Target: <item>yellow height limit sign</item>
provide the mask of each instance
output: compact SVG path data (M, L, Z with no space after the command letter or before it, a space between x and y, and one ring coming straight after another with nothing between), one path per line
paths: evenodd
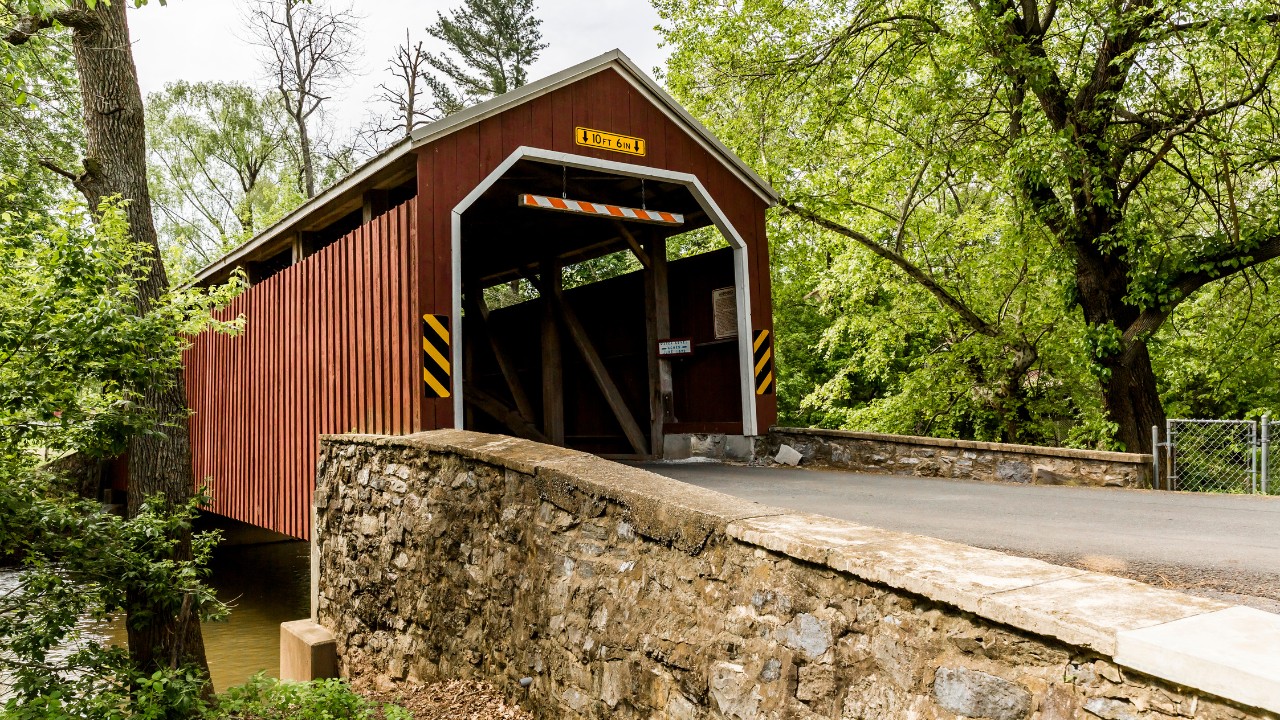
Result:
M646 144L645 139L581 127L575 127L575 141L578 145L597 148L639 156L644 156L646 152Z

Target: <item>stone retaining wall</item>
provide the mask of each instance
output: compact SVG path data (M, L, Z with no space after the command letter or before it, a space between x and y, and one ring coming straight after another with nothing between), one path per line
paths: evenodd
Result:
M520 704L545 718L839 718L877 720L978 717L1012 720L1227 718L1277 719L1257 706L1280 710L1280 687L1257 678L1260 668L1280 668L1275 648L1216 648L1238 659L1211 667L1160 665L1179 653L1178 640L1142 635L1183 623L1217 622L1227 606L1118 579L943 542L749 503L576 452L509 438L458 431L439 431L404 437L337 436L323 440L317 490L318 622L335 634L342 674L385 685L406 679L478 678L492 682ZM1274 623L1249 615L1250 633L1267 643L1280 618Z
M806 460L813 464L864 472L1038 484L1131 487L1151 487L1152 455L1007 444L809 428L773 428L757 449L757 455L774 456L783 442L798 450Z

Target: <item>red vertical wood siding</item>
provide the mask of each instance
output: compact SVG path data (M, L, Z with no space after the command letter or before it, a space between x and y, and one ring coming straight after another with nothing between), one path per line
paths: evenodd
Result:
M244 318L244 331L236 336L206 332L195 338L185 355L188 398L193 411L190 432L196 481L208 484L213 512L297 538L308 538L319 434L351 432L393 434L421 428L402 419L412 393L419 393L420 363L415 350L413 278L417 266L415 209L411 199L296 265L247 290L218 314L220 319Z

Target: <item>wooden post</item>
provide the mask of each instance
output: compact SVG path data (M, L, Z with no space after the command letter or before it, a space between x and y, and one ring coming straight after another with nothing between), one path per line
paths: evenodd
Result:
M565 442L563 360L559 327L552 294L559 295L562 281L560 263L555 260L548 260L542 263L542 333L543 432L552 444L563 446Z
M363 224L368 224L375 218L384 213L389 209L389 194L387 190L379 189L370 189L363 192L362 221Z
M644 274L645 284L646 333L650 396L650 452L657 457L662 457L663 445L664 423L673 421L673 386L671 361L657 356L657 342L661 339L669 338L671 333L667 259L665 239L651 232L646 239L645 247L650 263Z
M470 382L474 375L475 360L474 356L475 344L474 336L476 331L476 326L472 318L467 317L465 308L464 315L460 320L464 325L462 335L463 350L462 377L464 385ZM463 413L463 429L475 429L475 424L474 404L466 402L465 390L464 392ZM467 292L483 292L483 290L473 291L469 289L479 286L473 281L463 283L464 299Z

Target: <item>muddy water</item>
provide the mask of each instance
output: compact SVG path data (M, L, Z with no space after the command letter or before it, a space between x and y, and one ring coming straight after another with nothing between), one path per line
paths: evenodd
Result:
M279 623L309 617L309 544L302 542L289 541L254 544L234 544L221 546L216 550L211 566L211 585L216 589L218 598L232 607L228 621L204 624L203 631L213 682L217 691L244 682L259 670L275 677L279 666ZM126 638L123 623L119 620L109 625L85 625L86 637L123 645ZM0 591L15 584L18 578L17 571L0 569Z
M288 541L263 544L223 546L218 549L211 565L211 580L220 600L232 606L229 620L217 623L206 623L203 627L207 655L215 688L219 691L243 682L260 670L272 676L277 675L279 666L280 623L309 617L309 543Z

